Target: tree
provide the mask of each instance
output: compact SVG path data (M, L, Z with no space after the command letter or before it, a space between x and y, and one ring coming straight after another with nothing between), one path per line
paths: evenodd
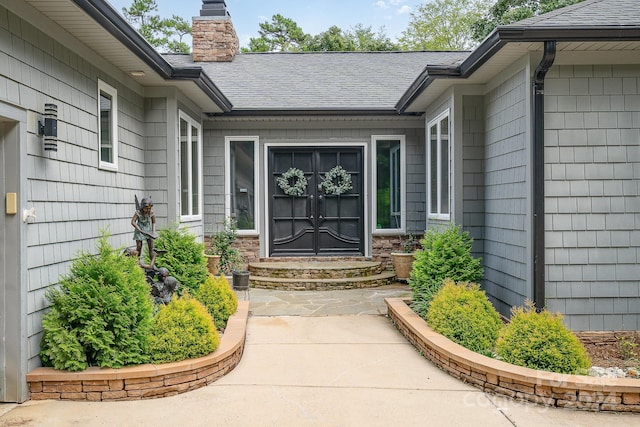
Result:
M382 28L376 33L372 30L370 26L366 27L362 24L358 24L350 30L343 30L337 26L332 26L325 31L313 36L304 32L295 21L277 14L272 17L271 22L260 23L259 37L250 39L249 48L243 48L242 52L265 52L278 51L282 52L319 51L385 51L398 50L399 46L391 41Z
M248 49L243 49L243 51L256 52L279 51L280 52L297 52L302 51L304 46L310 36L299 27L296 22L279 14L272 15L271 22L261 22L259 25L260 29L259 31L260 37L256 38L251 38Z
M402 48L409 50L468 50L474 47L473 30L472 25L482 17L483 11L487 9L486 0L435 0L418 7L417 11L412 13L407 30L403 32L399 42Z
M382 28L375 34L370 26L366 27L362 24L358 24L349 31L345 31L336 26L332 26L328 30L317 35L309 38L304 47L304 51L386 51L399 50L399 46L391 41Z
M473 25L473 36L475 40L481 41L499 25L504 25L549 12L557 9L563 7L583 1L584 0L497 0L495 4L478 20Z
M155 0L133 0L131 7L122 9L125 18L155 49L178 53L188 53L190 49L189 45L183 42L182 39L186 34L191 34L191 25L181 17L175 15L170 19L163 19L155 13L158 9L157 5Z
M373 33L371 26L366 27L362 24L356 24L349 34L354 39L356 46L355 50L362 51L391 51L400 50L399 45L393 42L386 34L383 27L380 27L377 33Z

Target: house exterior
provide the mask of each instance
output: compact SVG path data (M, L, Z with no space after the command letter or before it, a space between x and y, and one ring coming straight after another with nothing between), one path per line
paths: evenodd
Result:
M193 55L161 55L143 40L105 0L0 0L0 186L3 203L0 233L0 401L19 402L29 398L24 375L37 366L47 289L66 273L78 250L92 251L102 228L111 232L113 246L131 246L134 196L151 196L159 226L180 223L202 239L230 215L239 223L242 247L249 259L301 256L357 256L385 260L405 235L454 221L474 236L474 252L484 260L484 287L501 314L529 299L565 315L566 324L574 330L637 330L640 316L640 232L637 224L640 219L640 11L634 0L592 0L497 29L472 52L397 52L385 53L241 54L224 0L205 0L194 22Z

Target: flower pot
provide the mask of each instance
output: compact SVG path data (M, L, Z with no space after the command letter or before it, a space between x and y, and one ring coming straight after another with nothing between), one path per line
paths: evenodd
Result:
M249 271L243 270L238 271L232 271L233 283L233 290L247 290L249 287L249 278L250 274Z
M398 280L408 280L412 269L412 265L414 260L414 253L399 253L391 253L392 261L396 275Z
M219 267L220 255L211 255L205 254L205 256L207 260L207 265L209 273L213 275L218 275L219 273Z

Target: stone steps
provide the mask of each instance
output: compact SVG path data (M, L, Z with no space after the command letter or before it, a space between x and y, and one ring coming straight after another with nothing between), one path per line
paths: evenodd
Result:
M331 259L309 259L293 258L285 260L279 258L276 260L264 261L249 264L250 286L255 288L285 290L337 290L367 288L383 286L389 284L396 274L383 270L380 262L359 260Z

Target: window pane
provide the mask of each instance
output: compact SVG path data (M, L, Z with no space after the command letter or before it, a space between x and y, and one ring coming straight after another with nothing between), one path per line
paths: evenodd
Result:
M188 125L186 121L180 118L180 169L181 177L180 181L181 187L181 215L189 215L189 161L188 150L189 146L188 137Z
M195 127L191 127L191 181L192 192L191 196L192 202L192 215L199 215L199 195L200 197L199 180L200 173L199 166L199 143L198 145L199 138L198 129Z
M100 90L100 160L109 163L114 163L113 155L112 126L113 117L112 106L112 97L108 94Z
M448 116L441 121L441 190L440 213L445 214L449 214L449 123Z
M437 125L435 125L430 128L430 141L429 143L430 149L430 213L438 213L438 150Z
M254 216L255 208L255 175L254 141L233 141L230 146L231 156L231 213L236 220L238 230L255 230L255 220Z
M401 227L400 201L400 185L401 179L400 172L400 141L389 141L377 140L376 145L376 225L376 229L395 229Z

